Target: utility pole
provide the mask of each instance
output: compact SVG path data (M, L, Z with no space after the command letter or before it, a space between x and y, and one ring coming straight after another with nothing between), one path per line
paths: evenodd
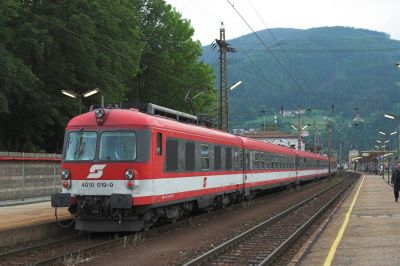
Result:
M332 176L331 175L331 147L330 132L331 128L329 124L327 124L327 140L328 156L328 177Z
M342 159L342 142L339 142L339 163L340 175L341 175L343 170Z
M297 127L298 131L298 150L301 150L301 122L300 105L298 105L298 123Z
M317 147L316 142L317 144L316 136L317 138L316 127L316 123L314 120L313 125L313 132L314 130L313 134L314 132L313 136L314 134L313 140L314 144L313 142L314 149L313 149L315 154L317 154L317 150L316 145Z
M226 56L227 52L237 52L234 48L230 46L230 44L225 41L225 29L222 21L221 23L220 32L220 39L215 40L219 47L220 72L220 89L219 98L218 121L218 128L221 130L228 131L228 105L227 84L227 65Z
M305 128L309 126L310 125L307 125L303 127L301 125L301 107L302 106L298 105L298 109L297 114L298 114L297 121L298 119L297 123L298 139L298 150L301 150L302 141L302 137L301 134ZM304 110L306 111L310 111L312 110L308 108Z
M263 115L263 130L265 133L266 129L266 125L265 116L266 110L262 110L261 112Z

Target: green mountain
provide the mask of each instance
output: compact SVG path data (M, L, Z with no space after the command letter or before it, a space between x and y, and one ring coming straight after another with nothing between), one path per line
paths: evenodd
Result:
M301 117L302 125L316 123L316 128L308 127L321 133L324 139L327 120L334 126L333 143L336 150L341 142L346 153L349 149L356 148L360 150L373 149L379 136L378 131L391 132L396 131L396 123L383 117L384 112L400 113L400 71L393 64L400 59L400 41L392 40L387 33L344 27L323 27L305 30L293 29L275 29L259 31L257 35L251 34L227 41L237 52L228 54L228 85L241 79L242 85L229 93L230 122L232 127L241 128L258 128L263 123L265 114L266 124L281 130L290 131L290 124L296 125L296 115L290 118L280 115L281 111L312 108ZM202 59L213 67L217 76L219 72L218 49L211 46L204 46ZM353 120L356 115L360 115L364 121L355 126ZM391 149L396 149L396 139L393 137Z

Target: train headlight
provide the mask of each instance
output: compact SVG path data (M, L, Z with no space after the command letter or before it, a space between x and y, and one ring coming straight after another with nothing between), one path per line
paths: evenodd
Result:
M104 109L100 108L99 108L95 110L95 115L97 119L100 119L104 117L105 113Z
M99 126L103 125L103 124L105 120L105 110L103 108L99 108L95 110L95 114L96 122Z
M129 180L132 180L135 176L135 171L131 169L127 169L129 170L126 170L125 174L125 178Z
M63 170L61 173L61 179L65 179L63 180L69 179L70 176L70 172L67 170Z

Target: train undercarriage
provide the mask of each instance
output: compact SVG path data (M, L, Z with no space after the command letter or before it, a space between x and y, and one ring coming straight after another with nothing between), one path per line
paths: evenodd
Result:
M231 204L242 200L244 195L239 191L187 200L179 202L169 203L162 205L149 205L133 207L133 209L131 204L132 200L131 195L114 194L111 196L78 196L76 200L76 204L68 206L70 213L74 215L76 220L75 227L76 230L97 232L137 231L146 230L155 225L173 222L189 216L192 212L199 211L208 211L214 209L223 208Z

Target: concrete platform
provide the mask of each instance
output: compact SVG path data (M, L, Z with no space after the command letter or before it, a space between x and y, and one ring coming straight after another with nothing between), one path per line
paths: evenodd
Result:
M314 243L302 259L297 265L400 265L400 203L394 202L393 188L381 176L375 175L365 175L361 177L356 186L340 207L326 227L316 239Z
M0 207L0 251L4 251L4 250L36 241L39 241L52 239L69 232L68 230L59 226L56 222L54 210L51 206L50 201L45 202L24 204L22 205L6 206ZM60 221L68 220L72 218L66 208L59 208L57 212Z
M51 207L50 201L45 202L26 204L21 205L0 207L0 231L4 231L24 227L26 227L43 223L55 222L54 208ZM60 220L64 220L70 218L72 218L66 208L59 208L57 212Z

